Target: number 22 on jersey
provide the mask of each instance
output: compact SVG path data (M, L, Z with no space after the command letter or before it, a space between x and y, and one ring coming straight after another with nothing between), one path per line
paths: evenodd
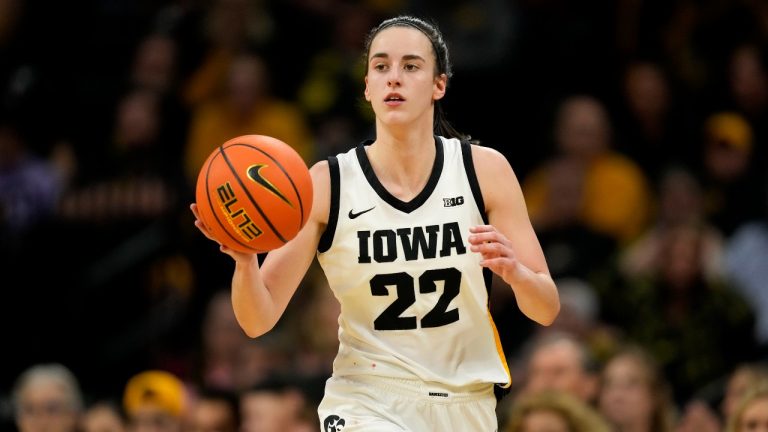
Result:
M389 287L395 287L396 299L373 321L375 330L404 330L439 327L450 324L459 320L459 308L448 309L451 301L459 294L461 281L461 272L455 268L428 269L418 277L418 295L433 293L437 291L437 281L443 281L443 291L433 308L422 317L401 315L416 302L416 286L414 277L407 273L403 272L380 274L373 277L370 282L372 296L389 296Z

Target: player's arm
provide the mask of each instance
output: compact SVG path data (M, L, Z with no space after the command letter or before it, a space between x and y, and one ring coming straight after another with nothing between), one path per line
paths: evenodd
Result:
M232 281L232 301L235 315L239 324L248 336L257 337L271 330L285 311L289 301L297 289L314 258L320 238L327 223L330 194L330 179L327 161L316 163L310 170L313 184L313 204L308 221L295 237L283 246L268 253L260 269L257 255L237 252L220 245L221 251L231 256L236 261ZM214 240L207 232L199 218L194 222L205 235ZM195 205L192 210L197 216Z
M519 308L526 316L543 325L551 324L559 312L560 306L558 293L555 284L550 275L540 244L531 224L519 182L508 161L501 153L489 148L472 145L472 154L475 168L489 221L489 225L473 227L469 238L471 251L482 253L483 259L481 265L490 269L512 287Z

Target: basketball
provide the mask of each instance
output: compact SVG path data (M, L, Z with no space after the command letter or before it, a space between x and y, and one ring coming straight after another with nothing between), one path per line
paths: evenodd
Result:
M222 244L236 251L248 253L262 253L278 248L296 236L308 219L313 199L313 187L308 167L298 153L286 143L275 138L262 135L243 135L228 140L212 152L201 167L196 184L196 201L200 219L208 228L211 235Z

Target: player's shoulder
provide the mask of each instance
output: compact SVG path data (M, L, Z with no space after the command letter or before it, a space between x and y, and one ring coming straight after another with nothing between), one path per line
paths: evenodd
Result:
M322 223L326 223L330 201L331 187L330 170L328 160L322 160L313 164L310 169L310 173L313 185L313 205L312 209L313 219L317 220Z
M330 169L328 160L321 160L314 163L310 168L310 173L313 178L313 181L320 179L328 178L329 176Z
M322 160L313 164L310 170L310 174L312 178L313 184L316 191L318 190L325 191L330 188L330 166L328 160Z
M510 165L506 157L501 152L494 148L480 144L473 143L469 144L473 161L476 168L482 168L485 170L506 169L510 169Z

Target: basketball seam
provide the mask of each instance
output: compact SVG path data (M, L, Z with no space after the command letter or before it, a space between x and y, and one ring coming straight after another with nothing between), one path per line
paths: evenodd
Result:
M287 241L284 237L272 223L253 197L235 169L226 153L223 144L219 149L219 150L233 175L244 191L250 202L259 213L263 219L281 242L286 243ZM293 181L281 164L268 153L257 147L246 144L238 143L234 143L227 146L227 148L238 145L242 145L251 148L260 152L272 160L284 173L296 191ZM297 191L296 192L301 210L302 218L303 221L303 208L302 201Z
M279 161L275 159L272 155L257 147L249 144L243 143L234 143L229 146L239 145L251 148L255 150L259 151L272 160L281 170L290 183L293 189L298 201L300 210L300 223L299 227L303 227L304 223L304 219L303 202L302 196L299 192L297 187L292 177L285 168L281 165Z

